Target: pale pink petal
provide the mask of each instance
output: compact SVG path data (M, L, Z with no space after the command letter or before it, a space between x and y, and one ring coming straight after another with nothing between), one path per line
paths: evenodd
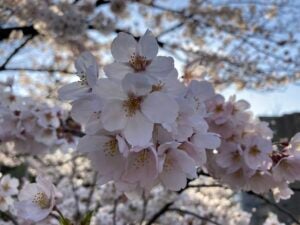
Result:
M72 82L74 83L70 83L63 86L58 90L58 95L60 100L73 100L77 98L81 97L87 94L91 89L91 88L85 85L81 84L81 82Z
M86 72L86 76L87 82L90 87L93 87L96 83L98 79L99 69L97 64L92 64L94 65L90 65L87 69Z
M186 152L179 150L172 149L169 154L176 159L177 163L177 164L181 169L184 172L188 174L193 177L196 177L197 175L196 170L196 166L195 162Z
M120 80L124 78L126 74L134 72L134 70L128 65L123 63L115 62L108 65L104 66L104 70L105 74L108 78L111 78Z
M214 97L215 93L212 84L206 81L199 81L193 80L189 85L188 89L188 93L189 93L193 96L199 97L198 98L202 101L204 101L209 99L213 97Z
M109 78L98 79L97 83L93 89L93 93L104 99L126 99L127 95L126 94L123 90L121 84L121 82L117 80L107 79Z
M240 100L235 103L235 107L239 110L242 111L246 110L250 108L250 104L246 101L244 100Z
M14 206L17 212L17 215L22 218L25 219L36 222L40 221L44 219L49 215L52 210L53 209L42 209L32 203L32 200L25 200L27 201L16 202Z
M128 156L129 152L129 148L126 142L121 136L117 135L116 138L118 142L119 151L126 157Z
M105 153L104 149L99 149L99 151L96 151L89 153L89 157L91 161L91 163L93 167L99 174L103 176L102 180L103 179L108 180L119 180L121 176L125 169L126 161L126 160L120 152L115 152L117 153L113 155Z
M128 118L128 121L126 126L124 130L124 135L126 139L131 145L138 146L143 146L147 145L150 141L152 136L153 127L153 123L150 122L142 113L138 112L136 112L133 116Z
M174 72L174 61L172 57L170 57L158 56L154 58L151 63L147 68L147 72L154 76L159 77L168 77L173 70Z
M102 148L103 150L105 143L106 143L111 140L111 138L107 136L103 136L97 135L94 136L86 135L80 139L77 147L77 151L82 153L86 153L96 151L101 151Z
M113 41L112 43L111 50L113 56L116 61L121 62L129 62L130 58L136 51L137 43L132 35L122 32L117 35L117 36Z
M145 34L141 37L138 43L138 51L139 55L144 56L148 59L152 59L157 55L158 51L158 45L156 39L152 33L151 31L147 30Z
M147 96L147 97L142 104L141 110L152 122L157 123L171 123L175 121L178 115L179 107L177 103L174 99L163 93L157 92L153 92L153 93Z
M101 107L101 101L99 98L85 97L87 98L82 98L74 101L72 102L71 117L76 121L82 124L86 124L89 120L95 111L96 112L100 111Z
M103 127L109 131L121 130L122 129L125 127L128 119L122 105L123 103L122 101L114 100L115 101L111 101L104 105L101 115L101 122L103 123Z
M75 66L76 70L80 73L84 72L89 66L93 65L97 65L97 61L95 57L89 52L86 51L86 52L81 53L81 54L75 62Z
M164 171L160 174L160 179L163 185L168 189L174 191L178 191L186 186L187 181L185 173L182 172L182 171L171 169L172 170Z
M192 138L192 142L196 145L200 147L202 147L208 149L215 149L219 147L221 142L219 137L215 134L209 133L196 133Z
M137 96L140 96L148 94L151 91L152 87L152 86L146 76L142 76L138 74L127 74L123 80L122 82L122 86L125 93L129 93L133 94Z
M135 182L139 182L142 187L145 187L151 184L157 176L158 172L158 165L157 156L155 150L151 148L146 148L141 151L137 152L131 152L128 157L128 162L126 171L123 178L125 180L132 183Z

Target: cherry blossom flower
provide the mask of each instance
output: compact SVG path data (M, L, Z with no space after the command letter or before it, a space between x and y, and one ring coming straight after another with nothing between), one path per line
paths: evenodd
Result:
M288 183L284 182L281 183L274 188L272 190L273 195L276 202L279 202L281 200L285 200L290 198L294 193L292 189L290 189Z
M180 143L173 142L169 143L162 144L158 149L158 155L160 160L159 163L160 170L159 179L165 187L171 190L177 191L185 187L187 182L187 178L194 178L197 176L196 171L196 163L186 152L179 149Z
M271 141L264 139L259 136L255 136L251 135L244 138L243 142L242 140L244 151L244 156L245 162L249 168L254 169L254 170L259 168L259 167L263 165L270 164L271 160L268 154L271 153L272 149L272 145Z
M261 193L265 193L269 190L274 186L275 186L275 182L271 173L269 172L260 171L256 171L253 175L249 177L247 181L245 186L245 190L250 190L256 193L263 194Z
M300 173L299 175L300 165L300 157L299 153L296 155L283 156L277 163L276 163L272 169L272 172L275 180L280 181L284 180L287 181L292 182L296 180L300 179Z
M173 63L173 59L171 57L157 56L158 50L158 45L156 40L152 33L148 29L145 34L141 37L139 41L137 42L132 35L122 32L118 34L117 38L113 41L111 49L112 54L115 60L115 62L104 67L104 73L110 78L122 80L126 74L130 73L134 73L143 74L148 76L154 79L158 78L165 77L170 74L174 67Z
M85 96L89 94L96 83L97 80L99 75L99 70L97 62L95 58L92 54L88 52L83 52L80 56L76 61L75 63L75 67L77 71L77 75L80 79L80 81L74 82L66 85L60 88L58 92L60 100L75 100L81 97Z
M147 147L138 147L130 149L130 152L126 164L126 169L124 174L121 180L131 183L135 183L137 182L139 186L146 189L146 190L150 190L153 186L154 182L158 175L158 158L155 147L151 145Z
M56 190L55 186L50 182L44 178L41 175L36 178L36 183L26 184L21 190L19 196L19 202L15 202L15 207L17 211L17 215L22 218L36 222L41 221L47 217L50 214L54 207L56 202L55 203Z
M100 79L96 90L100 97L106 100L101 115L101 119L104 128L110 131L122 130L127 141L131 144L141 146L147 145L150 141L152 136L153 126L154 123L170 123L176 120L178 112L178 105L176 101L164 93L158 92L151 92L151 87L145 77L128 74L123 80L122 84L118 81L107 79Z
M13 178L9 175L6 175L2 177L0 181L0 195L5 196L10 196L18 194L19 179Z
M0 193L0 211L4 212L9 210L9 208L12 204L13 202L13 198L12 200L11 196L7 196L3 195Z
M127 156L129 151L128 147L124 139L120 136L112 133L107 132L105 133L96 135L87 135L80 139L77 149L80 152L84 153L88 153L88 156L91 160L92 165L95 170L97 170L102 180L106 182L110 180L119 180L125 169L126 164L126 160L123 155Z

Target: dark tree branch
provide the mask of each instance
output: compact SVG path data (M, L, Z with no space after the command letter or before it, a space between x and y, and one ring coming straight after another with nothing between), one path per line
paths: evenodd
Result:
M11 68L6 68L1 70L0 68L0 72L3 71L22 71L39 72L44 72L55 73L55 72L59 73L72 74L76 74L76 72L72 72L67 70L62 69L61 71L61 69L45 68L18 68L15 67Z
M14 225L19 225L19 224L15 218L9 213L7 212L8 213L0 211L0 218L3 218L4 220L12 222Z
M152 216L146 224L147 225L151 225L157 221L157 219L167 212L169 209L174 203L173 201L171 202L170 202L166 204L158 211Z
M22 31L22 32L25 36L30 35L35 36L39 34L37 30L31 25L32 26L16 27L4 28L0 28L0 41L4 40L5 39L9 38L11 32L16 31Z
M28 42L34 38L33 34L32 36L31 34L29 37L25 39L25 41L10 54L0 68L0 72L1 70L5 70L6 68L6 66L15 55L24 47L25 47L25 46Z
M299 224L300 224L299 220L289 211L287 209L283 208L269 199L261 195L255 193L251 191L249 192L247 192L247 193L256 197L260 199L274 208L280 212L281 212L289 217L294 223Z

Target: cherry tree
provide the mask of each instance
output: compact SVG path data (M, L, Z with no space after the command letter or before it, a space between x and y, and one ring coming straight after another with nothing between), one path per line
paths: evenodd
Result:
M264 201L289 217L291 222L300 224L296 217L270 200L269 195L277 202L292 197L293 191L288 184L300 180L299 132L287 142L272 143L273 132L267 124L254 116L247 101L239 99L235 96L225 99L218 90L232 82L242 88L267 87L297 79L297 54L293 52L282 52L285 46L298 46L295 29L287 37L279 34L293 26L280 26L290 21L290 17L281 15L294 5L287 1L278 1L268 5L257 3L198 1L176 2L176 8L168 7L161 2L151 1L36 1L30 0L12 1L4 0L0 18L6 21L0 31L3 47L16 46L11 52L7 53L0 69L6 75L14 71L15 76L6 76L0 83L0 144L1 149L0 214L5 224L58 224L62 225L119 224L199 224L199 220L209 224L250 224L251 215L243 210L234 198L236 191L244 191ZM275 215L271 215L264 224L279 223ZM184 68L178 71L173 60L182 61ZM146 23L151 13L155 20L154 24ZM133 22L136 18L143 22L135 27ZM76 71L72 72L73 59Z

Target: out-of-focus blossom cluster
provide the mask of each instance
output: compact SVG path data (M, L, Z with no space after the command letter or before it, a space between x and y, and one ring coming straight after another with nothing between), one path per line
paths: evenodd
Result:
M21 153L38 154L47 152L59 148L67 150L75 144L77 140L71 133L68 133L68 129L80 131L80 126L71 119L67 115L61 108L44 103L40 103L30 98L17 96L14 94L12 86L1 89L0 94L0 142L8 144L13 143L14 145L14 150L18 151Z
M40 33L48 37L56 39L57 42L68 41L74 41L84 37L89 25L103 33L111 32L114 28L115 22L112 18L107 15L105 15L101 12L94 12L95 8L95 1L87 1L77 4L71 4L66 1L59 2L27 0L16 1L4 0L1 2L9 9L14 9L15 22L21 25L25 25L31 22L34 28ZM111 10L115 9L115 13L122 12L125 6L125 2L121 1L112 1L111 6ZM124 7L120 6L124 4Z
M5 175L0 178L0 211L2 211L3 212L12 210L13 206L14 199L13 199L19 192L18 188L19 184L19 183L18 179L14 178L13 178L9 175Z
M74 63L81 81L68 84L59 90L60 99L71 100L73 118L79 122L84 123L86 128L86 135L81 139L77 148L79 152L87 153L94 168L98 173L100 182L104 183L113 180L120 190L126 191L144 189L149 190L160 182L169 190L179 190L185 187L187 179L197 178L197 168L202 166L206 161L206 149L214 149L218 147L220 142L218 135L208 132L208 125L204 119L207 115L206 108L204 102L215 94L213 88L208 82L193 81L187 88L178 80L178 76L172 57L157 56L158 50L158 45L155 38L149 30L137 42L132 35L125 33L120 33L112 44L112 54L115 60L113 63L103 67L107 78L98 79L98 68L96 60L91 54L86 52Z
M222 142L216 152L210 152L207 166L211 175L234 188L248 190L258 193L265 193L272 188L277 200L289 198L293 192L287 187L289 183L300 179L299 171L300 167L300 153L297 149L299 144L299 133L294 136L289 143L280 143L277 145L273 145L271 140L273 133L268 126L266 122L262 122L252 116L249 103L243 100L237 100L232 96L227 102L222 95L217 95L207 102L207 106L209 114L207 118L210 131L220 134Z

